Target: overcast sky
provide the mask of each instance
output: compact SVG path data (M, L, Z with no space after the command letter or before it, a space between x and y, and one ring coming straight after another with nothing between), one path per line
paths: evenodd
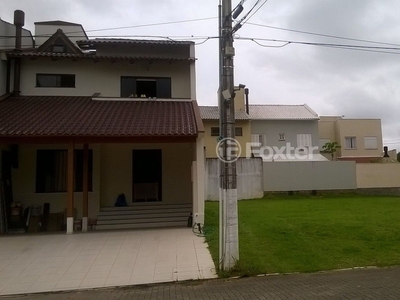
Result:
M283 47L275 48L261 46L282 46L284 42L270 42L265 39L332 44L400 48L400 0L378 0L270 0L237 32L235 64L235 84L243 83L250 89L250 103L279 104L301 104L306 103L320 115L343 115L348 118L378 118L382 120L384 145L400 150L400 87L400 51L376 49L380 53L292 43ZM200 105L217 105L216 93L218 86L218 42L215 38L205 41L205 37L214 37L218 36L217 17L219 0L37 0L1 0L1 18L12 23L14 9L24 10L26 17L25 27L34 33L34 22L56 20L68 21L82 24L90 37L103 36L164 36L180 39L191 39L196 42L197 72L197 98ZM390 45L326 37L260 26L261 25L347 38L394 44ZM140 25L165 23L203 18L207 20L192 22L136 27ZM247 0L244 4L245 10L238 19L251 9L257 0ZM100 31L93 30L127 26L131 28ZM259 45L244 38L257 38ZM240 0L232 0L232 5L236 6ZM381 53L385 51L399 54Z

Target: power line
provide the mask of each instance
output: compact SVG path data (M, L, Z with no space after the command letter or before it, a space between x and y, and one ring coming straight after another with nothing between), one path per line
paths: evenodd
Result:
M177 21L167 22L158 23L148 24L135 25L119 27L109 28L98 29L88 30L85 32L93 32L104 31L115 30L133 28L145 27L156 26L167 25L183 23L194 22L208 20L213 19L217 19L217 17L209 17L205 18L202 18L186 20Z
M261 24L258 24L249 22L247 24L260 27L264 27L274 29L292 32L305 34L310 35L326 37L340 39L354 41L377 44L393 46L400 46L400 44L381 42L369 40L345 37L333 35L324 34L312 32L297 30L279 27Z
M300 41L289 40L275 39L259 38L241 37L236 37L236 39L241 40L249 40L255 42L261 46L268 47L267 45L263 45L255 41L264 41L273 42L286 43L278 47L283 47L289 44L297 44L304 45L319 46L337 48L352 50L356 50L373 52L393 54L400 54L400 53L396 52L387 51L387 50L400 51L400 47L385 47L369 46L357 45L345 44L323 43L310 42Z
M249 20L263 7L268 1L269 0L265 0L264 3L262 3L258 9L249 17L248 18L243 24L243 25L247 23L248 23Z

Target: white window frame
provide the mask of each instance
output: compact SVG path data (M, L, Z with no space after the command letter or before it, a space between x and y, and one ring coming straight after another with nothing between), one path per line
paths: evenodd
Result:
M297 134L297 147L312 147L312 135L310 134Z
M346 136L345 139L345 149L349 150L353 150L357 149L357 140L355 136ZM350 141L350 143L347 142Z
M377 150L378 148L378 141L376 136L366 136L368 137L364 137L364 146L366 150Z

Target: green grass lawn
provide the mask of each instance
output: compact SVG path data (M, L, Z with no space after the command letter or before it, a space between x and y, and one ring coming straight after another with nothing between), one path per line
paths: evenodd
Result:
M229 275L252 275L265 273L306 272L362 266L379 266L400 265L400 197L368 196L346 195L348 196L319 196L315 197L301 196L277 196L254 200L241 200L238 205L239 217L239 239L240 257L238 265ZM215 263L218 267L219 228L218 224L219 202L206 202L206 238Z

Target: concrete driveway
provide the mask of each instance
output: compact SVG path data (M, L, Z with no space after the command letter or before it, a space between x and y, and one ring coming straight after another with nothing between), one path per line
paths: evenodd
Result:
M0 295L55 291L113 286L117 286L199 279L215 278L215 267L206 244L203 238L195 236L190 228L174 228L172 229L160 229L117 231L95 231L70 235L62 234L28 235L0 236Z

